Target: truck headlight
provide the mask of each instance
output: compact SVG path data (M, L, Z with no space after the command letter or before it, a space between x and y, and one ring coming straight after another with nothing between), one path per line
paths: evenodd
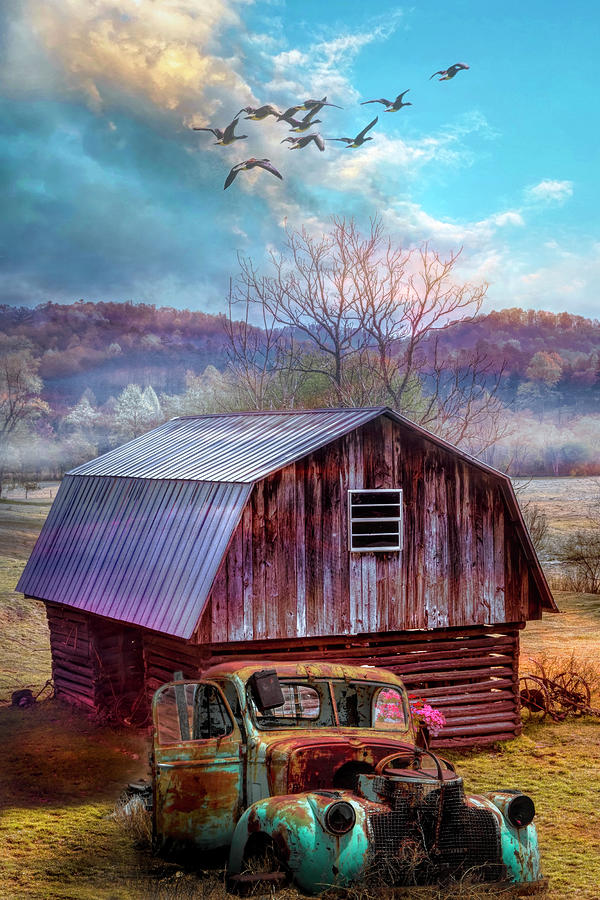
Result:
M324 819L324 823L327 830L332 833L338 835L344 834L351 830L355 824L356 818L355 811L351 804L344 801L339 801L330 805L325 812Z
M533 800L528 796L524 794L518 794L510 800L506 809L506 815L511 824L517 827L524 827L529 825L532 821L535 815L535 806Z

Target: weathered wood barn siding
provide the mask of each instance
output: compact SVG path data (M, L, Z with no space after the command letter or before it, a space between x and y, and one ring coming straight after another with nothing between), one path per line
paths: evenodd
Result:
M230 414L177 419L67 474L19 583L20 590L47 603L56 691L71 700L112 715L135 708L178 669L194 678L215 661L233 656L260 659L324 659L385 666L402 675L408 687L443 710L449 722L437 745L461 745L500 739L519 733L518 684L519 631L528 619L540 618L542 609L556 609L507 478L385 408ZM348 551L348 490L403 490L404 538L402 551Z
M383 416L256 483L218 573L196 633L185 649L170 639L147 634L144 639L145 665L151 691L166 679L178 663L191 676L227 656L334 660L386 666L402 676L409 689L429 698L447 717L447 726L435 744L448 747L505 739L521 732L518 699L519 632L528 618L541 618L541 600L521 544L515 540L512 520L498 479ZM349 553L347 490L402 487L404 506L404 551Z
M499 480L382 416L256 484L217 576L194 639L200 643L357 634L523 621L542 616L539 594L529 588L529 565L507 522L508 513ZM347 490L402 487L404 502L404 551L349 553Z
M138 629L125 627L118 623L81 612L75 609L51 603L46 604L52 655L52 675L56 692L75 703L87 707L125 715L136 700L144 683L145 675L142 647L142 632Z
M96 692L95 685L95 669L91 644L90 624L91 620L89 616L68 607L51 604L46 604L52 656L52 674L56 692L77 704L94 708Z

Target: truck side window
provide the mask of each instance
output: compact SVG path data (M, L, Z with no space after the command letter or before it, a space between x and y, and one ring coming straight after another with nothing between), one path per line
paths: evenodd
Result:
M190 684L166 685L157 693L155 701L157 716L157 735L159 744L162 745L189 740L191 733L190 725L192 718L192 708L194 685Z
M157 717L157 736L159 745L165 745L193 740L201 740L220 737L229 734L233 731L233 723L220 693L212 684L188 683L164 686L157 694L155 702Z
M194 694L194 707L192 739L206 739L220 737L229 734L233 731L233 724L219 692L213 685L205 684L197 684Z
M392 730L401 729L406 729L408 721L407 715L406 704L402 692L391 686L380 689L373 699L373 727L380 729L388 729Z
M240 729L243 741L246 741L246 733L240 700L236 686L229 680L218 681L219 686L223 692L233 714L234 718Z

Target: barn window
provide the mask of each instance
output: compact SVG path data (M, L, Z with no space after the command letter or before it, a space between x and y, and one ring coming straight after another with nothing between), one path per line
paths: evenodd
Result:
M398 551L402 549L403 528L402 507L402 489L378 489L376 490L348 490L349 514L349 549L354 552L377 551Z

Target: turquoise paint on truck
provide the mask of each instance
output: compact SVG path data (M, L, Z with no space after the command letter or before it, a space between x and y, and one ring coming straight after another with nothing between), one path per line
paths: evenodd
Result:
M339 792L336 797L325 797L317 793L269 798L258 802L246 811L238 823L232 843L229 861L229 870L232 874L242 871L245 850L253 835L259 833L270 838L284 859L285 865L293 874L295 884L305 893L317 894L332 886L344 887L360 879L366 870L370 846L368 837L367 814L371 804L359 801L357 797L349 792ZM353 807L356 818L355 825L346 834L334 835L327 831L324 818L329 807L342 800Z
M515 799L516 792L499 792L487 792L484 798L500 811L501 817L499 821L501 832L502 858L510 881L517 883L538 882L542 880L542 876L537 831L533 824L517 827L509 821L507 814L510 802Z

